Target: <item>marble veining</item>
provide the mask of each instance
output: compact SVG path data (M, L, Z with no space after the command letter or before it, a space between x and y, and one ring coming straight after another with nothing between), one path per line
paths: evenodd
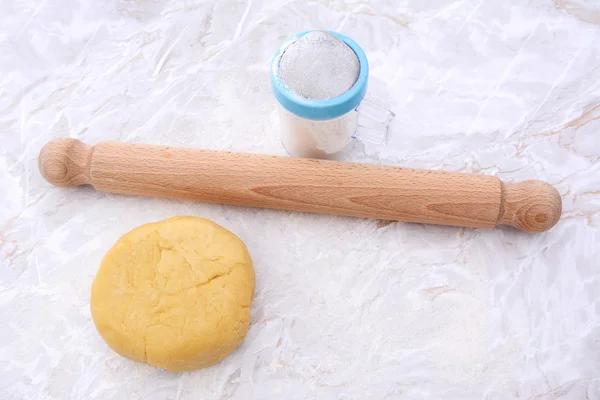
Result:
M596 0L404 0L400 1L134 0L4 0L0 6L0 307L0 399L600 399L600 3ZM510 183L536 177L554 184L563 197L563 218L553 230L532 236L512 229L476 230L346 218L104 194L87 188L65 189L49 186L37 172L37 154L46 141L66 135L91 143L113 140L282 155L275 102L270 92L268 66L272 53L287 36L308 29L333 29L353 37L367 53L371 67L369 98L393 110L397 115L388 146L360 144L350 158L354 161L495 175ZM90 285L103 255L120 236L138 225L177 215L210 217L246 241L257 270L257 288L249 334L241 347L219 365L191 373L173 374L123 359L110 350L95 331L89 312Z

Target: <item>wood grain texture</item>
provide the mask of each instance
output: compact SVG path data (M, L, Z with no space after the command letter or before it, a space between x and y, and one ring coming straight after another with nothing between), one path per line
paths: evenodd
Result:
M90 184L99 191L136 195L190 199L208 202L413 222L481 228L489 228L501 224L510 225L524 231L541 231L549 229L558 221L561 213L561 198L553 187L541 181L529 181L518 184L503 184L498 178L490 176L410 169L375 165L193 149L188 149L109 142L104 142L91 147L73 139L56 139L46 145L40 154L39 163L42 175L51 183L62 186Z

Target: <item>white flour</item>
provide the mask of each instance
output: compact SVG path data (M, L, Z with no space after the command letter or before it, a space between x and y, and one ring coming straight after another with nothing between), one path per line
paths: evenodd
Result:
M352 136L356 130L358 113L354 110L337 118L319 121L302 118L290 112L278 104L281 124L282 143L290 155L298 157L303 157L336 160L344 159L352 149Z
M360 70L359 60L353 50L341 40L331 33L323 31L314 31L306 34L287 47L280 60L279 71L282 82L293 92L308 99L321 100L332 98L343 94L353 86L359 76Z

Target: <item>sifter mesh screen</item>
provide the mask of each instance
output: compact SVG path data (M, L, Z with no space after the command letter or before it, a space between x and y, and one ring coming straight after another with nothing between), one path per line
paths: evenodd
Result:
M288 46L281 57L279 64L279 75L283 83L294 93L303 97L316 100L323 100L339 96L351 88L358 78L360 70L359 60L353 50L341 40L331 33L324 31L311 31Z

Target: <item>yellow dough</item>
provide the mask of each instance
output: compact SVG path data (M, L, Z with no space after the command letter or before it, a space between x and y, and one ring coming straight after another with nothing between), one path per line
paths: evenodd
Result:
M251 259L243 242L231 232L208 220L192 217L177 217L141 226L124 235L106 254L92 286L91 311L97 330L110 347L122 356L172 371L188 371L208 366L220 361L239 345L247 333L255 282L255 275Z

